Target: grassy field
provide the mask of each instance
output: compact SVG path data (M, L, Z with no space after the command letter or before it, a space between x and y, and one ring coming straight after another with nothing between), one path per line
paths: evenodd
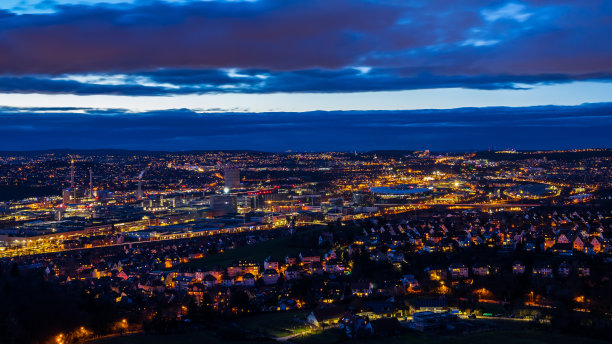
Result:
M212 343L221 343L221 341L204 333L186 333L188 334L165 335L139 335L120 337L99 340L94 342L96 344L159 344L173 342L188 344L203 343L201 342Z
M517 343L526 344L604 344L610 342L604 341L563 335L542 331L529 330L495 331L464 336L446 337L417 333L410 333L398 336L351 339L346 338L339 329L330 329L290 339L293 344L332 344L336 343L359 344L372 344L384 342L386 344L403 344L407 343L416 344L513 344ZM154 334L120 337L98 340L94 344L165 344L170 343L193 344L199 343L216 344L243 344L249 342L275 342L268 340L256 340L252 339L234 340L219 337L210 331L190 331L185 333L165 335ZM275 314L278 318L265 315L242 319L240 325L249 328L254 329L261 325L263 329L271 329L282 326L270 323L274 321L287 324L293 317L288 317L289 313L282 313L284 317ZM280 337L290 333L282 330L277 333ZM273 329L268 333L273 335Z
M217 266L226 267L236 260L252 260L257 262L261 262L270 255L277 256L282 256L291 255L299 253L300 249L298 248L289 247L289 243L290 239L287 237L283 237L246 246L228 250L222 253L214 254L201 259L198 259L182 264L181 267L196 268L211 268Z
M251 260L260 263L269 256L280 258L290 255L296 255L300 252L305 251L308 249L290 246L291 241L291 237L282 237L254 244L229 250L219 254L214 254L201 259L193 260L187 263L182 264L181 267L196 268L210 268L218 266L225 267L238 260Z
M300 333L308 330L311 328L303 322L310 311L294 311L290 312L278 312L266 313L239 319L235 322L240 326L246 329L263 333L276 337L284 337L296 333Z
M99 340L90 344L166 344L170 343L193 344L199 344L203 343L212 344L244 344L246 341L232 340L228 340L215 336L211 333L204 331L190 331L185 333L164 335L158 334L146 334L111 338Z
M386 344L401 344L405 343L418 344L486 344L494 343L497 344L513 344L517 343L526 344L573 344L577 343L586 344L602 344L610 342L579 337L575 337L541 331L526 330L508 331L495 331L470 335L454 337L444 337L415 333L411 333L398 336L379 338L348 339L342 335L338 329L332 329L313 334L300 337L293 339L292 342L302 344L328 344L337 343L360 344L371 344L383 342Z
M235 322L239 329L245 329L251 332L251 336L255 338L261 337L261 335L276 337L282 337L297 333L301 333L310 329L304 322L305 318L311 311L292 311L290 312L277 312L260 314L253 316L237 319ZM221 343L226 343L230 344L241 343L243 344L253 339L237 340L227 339L215 334L213 330L191 330L184 333L164 335L158 334L144 334L129 336L104 339L93 342L96 344L143 344L176 343L188 344L195 343L208 343L212 344Z

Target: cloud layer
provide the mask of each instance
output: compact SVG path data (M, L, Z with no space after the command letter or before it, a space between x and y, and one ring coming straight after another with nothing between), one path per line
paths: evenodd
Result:
M241 113L220 113L198 114L188 110L180 110L140 113L127 113L119 111L65 108L45 109L18 109L4 108L0 113L0 137L0 150L29 150L59 148L119 148L153 150L229 149L250 149L268 151L280 151L291 150L306 151L398 149L467 150L498 148L539 149L602 147L610 148L609 134L612 130L612 103L566 107L549 106L525 108L470 108L447 110L336 112L274 113L249 114Z
M610 81L612 75L612 0L567 1L537 0L514 1L476 0L459 1L441 0L382 1L362 0L157 1L145 0L132 2L60 1L47 0L42 2L27 1L0 11L0 92L150 95L235 92L248 93L293 92L345 92L457 87L484 89L515 88L544 83L562 83L578 80Z

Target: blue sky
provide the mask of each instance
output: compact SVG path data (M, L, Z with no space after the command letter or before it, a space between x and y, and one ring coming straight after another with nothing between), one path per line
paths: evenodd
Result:
M159 122L152 117L180 113L173 120L187 122L190 116L210 112L231 122L235 113L265 113L283 126L284 116L310 117L314 124L321 118L301 112L328 111L330 121L337 120L338 111L359 111L346 113L381 124L380 119L392 115L367 111L394 110L453 109L459 118L463 108L516 108L505 114L508 123L502 123L490 111L478 112L483 122L498 125L501 131L513 123L512 117L535 106L574 106L578 112L592 111L592 103L612 103L612 0L536 0L514 1L472 0L461 1L439 0L256 0L252 1L136 0L5 0L0 3L0 106L4 106L3 120L24 120L28 116L55 118L59 107L68 118L90 120L93 111L111 124L113 117L135 116L141 126ZM0 148L41 148L47 143L17 135L12 143L1 142ZM488 148L498 136L477 135L481 139L471 143L472 148ZM296 146L279 139L259 149L280 150ZM577 138L600 146L611 146L606 136ZM117 136L117 141L95 143L129 148L135 145ZM95 146L86 136L63 147ZM427 122L440 136L449 135L432 121ZM569 143L560 139L551 144L566 147ZM222 130L221 122L205 122ZM430 116L432 112L416 112L411 115ZM342 145L329 141L330 151ZM433 134L426 144L437 144ZM204 137L200 143L214 149ZM190 149L195 149L198 143L189 141ZM159 143L153 149L163 149L165 144ZM307 120L299 122L306 130ZM531 148L543 145L534 141ZM568 118L565 126L571 126L572 120ZM514 146L530 146L517 142Z

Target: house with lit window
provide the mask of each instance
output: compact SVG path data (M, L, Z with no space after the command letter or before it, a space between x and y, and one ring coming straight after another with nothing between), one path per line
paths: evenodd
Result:
M451 264L448 269L450 275L452 279L461 279L468 278L469 272L469 271L468 267L463 264Z
M553 269L551 265L550 264L540 263L541 264L536 264L532 269L532 275L535 277L543 277L548 278L553 277Z
M355 282L351 283L351 290L353 295L360 297L368 297L372 295L373 289L373 283L365 281L358 281L360 282Z
M526 268L524 264L520 262L515 262L512 266L512 273L515 275L521 275L525 273Z
M577 235L574 240L573 243L573 249L578 252L584 252L585 250L585 243L581 237Z
M264 261L263 267L265 269L263 270L272 269L279 271L279 270L281 266L280 260L269 257Z
M434 312L438 313L448 310L448 302L446 298L428 299L423 298L421 299L417 299L410 302L410 312L413 314L417 312Z
M265 285L270 285L275 284L278 282L279 278L279 274L276 270L272 269L268 269L263 272L262 278Z
M579 265L576 270L578 274L579 277L589 277L590 275L590 268L587 266L583 265Z
M301 269L297 267L299 266L293 265L292 265L288 267L287 268L284 273L285 275L285 279L288 280L292 280L297 279L301 277Z
M472 272L474 276L478 276L481 277L489 275L489 268L487 265L483 264L477 264L472 267Z
M600 237L594 236L589 242L592 248L593 253L601 253L603 250L603 245L602 241Z
M213 287L217 284L217 278L216 278L210 274L206 274L208 275L205 275L202 281L202 282L206 288L210 288Z
M414 275L404 275L401 280L403 287L407 289L408 290L418 290L420 287L419 283L416 279Z
M251 287L255 285L255 277L254 275L250 273L247 273L242 276L242 285L246 287Z
M307 322L317 327L323 327L321 326L336 324L345 312L343 308L335 306L331 306L323 308L316 308L309 314L307 318Z
M447 273L445 269L436 266L436 267L427 268L424 270L428 273L430 280L434 280L438 281L441 280L445 280L447 277Z
M567 277L569 276L571 271L570 267L568 263L564 261L559 266L557 270L558 276L563 277Z
M319 252L315 251L308 251L306 252L301 252L300 255L301 262L304 264L310 264L314 262L320 262L321 258Z

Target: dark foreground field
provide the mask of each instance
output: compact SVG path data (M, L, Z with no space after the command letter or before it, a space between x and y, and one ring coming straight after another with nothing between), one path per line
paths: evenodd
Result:
M287 343L316 344L347 343L356 344L371 344L383 342L389 344L411 343L416 344L510 344L518 343L523 344L602 344L610 342L579 337L567 336L543 331L529 330L501 330L471 335L452 337L444 337L414 333L390 337L380 337L357 339L347 339L335 330L328 330L317 333L311 333L290 339ZM209 331L194 331L180 334L164 335L138 335L100 340L96 341L95 344L164 344L172 343L191 344L201 343L214 344L243 344L255 342L276 342L272 340L263 340L259 341L247 340L233 340L219 337Z

